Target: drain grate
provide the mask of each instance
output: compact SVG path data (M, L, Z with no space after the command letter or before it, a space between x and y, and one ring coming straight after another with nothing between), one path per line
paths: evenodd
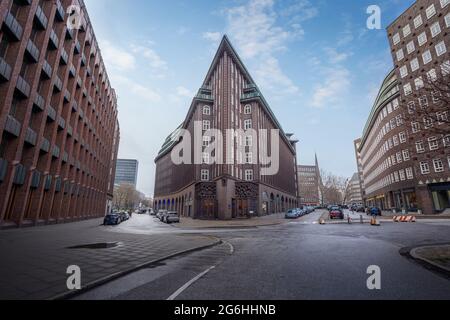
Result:
M70 247L67 248L70 249L94 249L92 250L99 249L104 249L115 248L119 246L120 246L121 243L119 242L107 242L103 243L97 243L91 244L81 245Z

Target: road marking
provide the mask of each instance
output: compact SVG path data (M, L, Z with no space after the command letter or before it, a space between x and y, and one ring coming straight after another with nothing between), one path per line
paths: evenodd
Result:
M222 242L230 247L230 255L233 255L235 250L233 245L230 243L226 241L224 241Z
M171 301L176 299L176 298L193 284L204 276L216 267L214 265L192 279L180 288L168 298L167 297L167 301Z

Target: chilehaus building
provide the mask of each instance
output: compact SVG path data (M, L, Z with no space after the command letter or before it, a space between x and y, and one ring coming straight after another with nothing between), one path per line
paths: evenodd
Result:
M155 208L177 211L181 216L203 219L231 219L250 216L260 216L284 211L298 206L298 194L296 144L292 134L285 133L258 87L225 35L220 45L205 79L198 93L194 98L184 121L165 141L156 159Z

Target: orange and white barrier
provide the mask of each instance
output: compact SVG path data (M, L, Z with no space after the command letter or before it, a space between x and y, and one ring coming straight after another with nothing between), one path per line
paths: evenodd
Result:
M416 217L414 216L409 216L403 215L405 216L394 216L393 219L394 222L405 222L409 223L412 222L416 222Z

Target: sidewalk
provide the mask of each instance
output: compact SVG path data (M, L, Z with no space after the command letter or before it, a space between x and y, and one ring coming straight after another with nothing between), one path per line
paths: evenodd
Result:
M173 224L172 226L182 229L210 229L243 228L252 228L264 226L268 226L277 225L288 222L285 218L285 214L282 213L272 215L260 217L256 217L249 219L238 219L225 221L217 220L209 221L211 220L196 220L189 218L182 218L180 224Z
M420 260L450 275L450 245L437 245L435 246L431 246L421 247L413 249L410 253L413 258Z
M109 227L100 226L102 220L90 220L75 223L22 229L0 231L0 299L49 299L62 294L69 293L66 284L68 276L66 272L69 265L78 265L81 269L81 284L83 288L99 281L104 281L110 277L122 274L172 255L216 244L219 240L210 237L195 235L190 236L178 234L143 235L111 232L107 231ZM68 249L75 246L81 246L89 244L107 244L112 247L101 249Z

